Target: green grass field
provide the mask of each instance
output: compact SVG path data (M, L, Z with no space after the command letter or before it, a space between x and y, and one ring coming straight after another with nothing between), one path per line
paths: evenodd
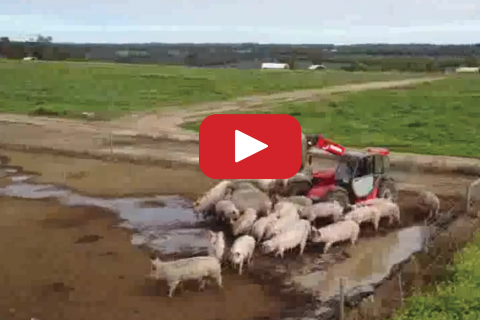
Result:
M470 320L476 320L480 319L480 238L478 235L476 241L468 245L463 251L456 254L455 260L452 266L452 273L448 280L434 288L432 292L425 294L414 295L408 299L403 310L399 310L394 320L453 320L457 319Z
M297 118L306 133L322 133L336 141L350 147L385 146L394 151L424 154L441 154L463 156L480 157L480 145L478 141L480 134L480 78L477 74L472 76L456 77L430 83L421 84L413 88L366 91L336 96L330 101L303 103L290 103L277 106L270 113L291 114ZM184 126L192 130L198 130L199 123L189 123Z
M32 62L0 60L0 112L21 113L28 113L38 108L43 108L61 113L98 112L114 116L125 112L145 110L163 106L180 105L210 101L225 100L248 95L278 92L299 89L319 88L341 84L422 77L422 74L394 73L352 73L336 71L323 72L242 70L230 69L195 69L150 65L136 65L72 62L67 63L57 62Z

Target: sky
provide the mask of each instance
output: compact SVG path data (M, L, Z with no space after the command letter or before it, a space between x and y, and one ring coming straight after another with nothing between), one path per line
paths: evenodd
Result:
M54 42L136 43L153 42L175 43L190 42L200 43L205 42L215 43L228 42L286 43L350 44L359 43L426 43L449 44L480 43L480 0L298 0L294 1L274 0L134 0L115 1L111 0L71 0L67 1L53 0L2 0L0 7L0 36L8 36L13 39L21 39L38 34L52 37Z

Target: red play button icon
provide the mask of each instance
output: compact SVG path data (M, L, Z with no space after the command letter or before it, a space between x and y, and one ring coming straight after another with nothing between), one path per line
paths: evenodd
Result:
M213 179L286 179L291 177L299 171L301 164L301 127L297 120L290 115L276 114L216 114L205 118L201 124L199 132L199 155L200 167L204 174Z

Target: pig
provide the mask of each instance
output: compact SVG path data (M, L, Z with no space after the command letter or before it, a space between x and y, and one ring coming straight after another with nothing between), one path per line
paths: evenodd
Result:
M208 230L208 234L211 245L211 249L209 251L209 255L214 256L220 261L224 260L223 259L225 249L226 245L224 232L220 231L216 233L212 231Z
M231 226L232 228L232 233L235 237L236 236L244 234L249 234L257 218L257 214L256 210L249 208L241 215L239 219L234 222Z
M231 200L221 200L215 204L215 212L218 220L225 222L231 223L235 221L240 217L240 213L239 211Z
M256 243L255 239L249 235L243 235L235 240L231 248L230 253L230 260L234 266L238 266L239 270L239 274L242 275L244 262L246 261L249 266L252 260L253 255Z
M278 202L274 207L274 211L271 213L275 215L279 218L282 218L289 215L298 215L298 205L295 204L290 202Z
M388 199L380 198L376 198L374 199L368 200L364 203L371 206L373 206L379 209L381 217L387 217L389 220L389 225L392 225L394 221L398 224L401 224L400 210L399 206L395 203Z
M257 189L238 189L233 191L231 195L230 199L234 204L237 209L242 212L250 208L255 210L259 216L263 216L268 215L270 211L272 206L272 202L267 194Z
M223 199L227 194L230 187L232 183L226 180L220 182L201 197L194 202L194 211L197 213L205 213L210 211L214 209L216 203Z
M300 216L301 218L306 219L311 222L318 218L325 218L332 217L334 222L341 220L343 216L343 207L336 201L331 202L323 202L317 203L311 206L306 207L301 211Z
M297 221L290 227L282 233L269 240L265 241L262 245L263 251L265 253L269 253L275 251L275 255L279 255L282 259L284 255L284 251L300 246L300 250L299 255L302 255L306 245L309 236L311 225L309 221L301 219Z
M325 243L324 254L328 252L329 248L335 243L347 240L350 240L351 244L354 246L358 238L360 232L360 228L359 224L352 220L343 220L345 221L340 221L319 229L312 227L311 230L311 240L313 243L317 243L321 242Z
M267 226L264 236L265 239L269 239L279 234L289 227L292 224L299 220L300 220L298 213L295 211L290 210L290 214L284 216L276 220L272 223Z
M379 209L374 206L370 206L366 205L368 206L363 206L353 210L349 212L344 216L344 220L352 220L358 223L359 225L365 222L371 222L373 225L376 232L378 230L379 222L381 218L381 214Z
M422 210L425 210L429 212L427 219L431 219L437 216L440 209L440 201L437 195L436 195L432 192L423 190L419 193L418 200L418 204Z
M157 257L151 256L151 272L148 278L152 278L156 280L165 280L169 288L168 296L172 297L177 286L182 282L188 280L198 280L200 283L200 290L203 290L206 283L205 278L213 278L219 287L222 288L222 282L221 265L219 261L216 257L204 256L182 259L171 261L162 261Z
M266 231L267 227L278 219L276 215L272 214L268 215L269 216L259 218L253 225L251 230L251 234L257 241L261 241Z

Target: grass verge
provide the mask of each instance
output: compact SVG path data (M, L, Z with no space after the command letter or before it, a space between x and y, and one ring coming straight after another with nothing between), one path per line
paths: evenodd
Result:
M33 62L0 60L0 112L21 113L30 113L37 110L62 116L75 113L88 112L107 113L110 117L127 112L145 110L170 105L182 105L201 102L226 100L242 96L302 89L319 88L341 84L403 79L423 76L422 74L400 73L354 73L335 71L322 72L300 71L213 69L205 69L150 65L130 65L106 63L58 62Z
M462 251L456 254L451 269L451 275L448 280L438 285L430 293L414 295L408 299L405 307L397 313L393 320L451 320L456 319L475 320L480 319L480 235L477 234L475 241L466 246Z
M415 87L366 91L335 96L329 101L324 101L301 103L283 103L267 112L263 111L260 113L277 113L293 115L300 123L306 133L322 133L340 143L353 147L380 146L389 147L392 151L424 154L480 157L480 146L477 142L480 131L479 121L480 117L480 90L480 77L474 76L454 77L444 80L421 84ZM190 130L198 131L200 122L185 123L184 127ZM257 113L253 110L247 113Z

